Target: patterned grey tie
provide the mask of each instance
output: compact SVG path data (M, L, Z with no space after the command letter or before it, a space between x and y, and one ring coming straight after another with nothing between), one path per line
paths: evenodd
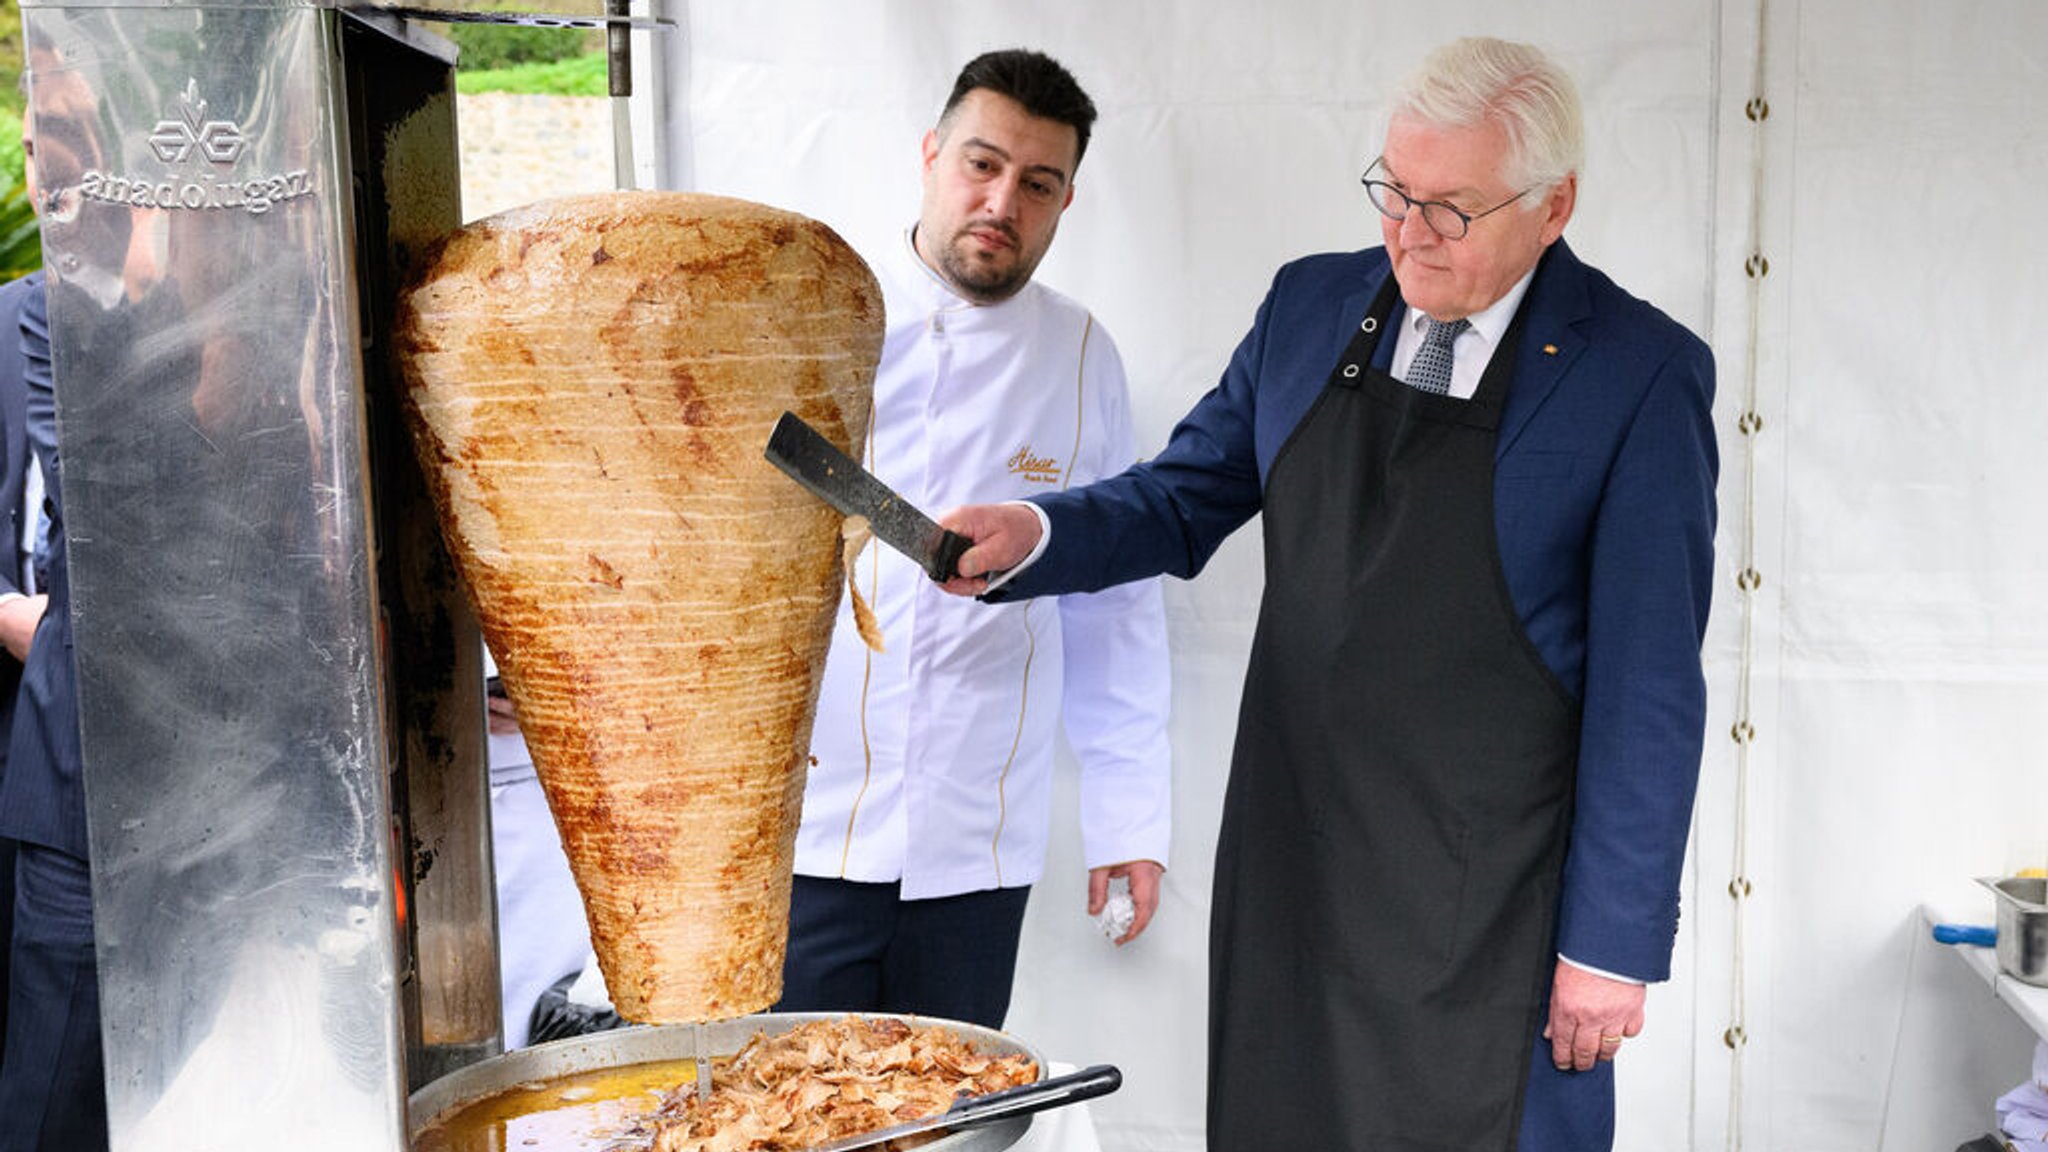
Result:
M1427 327L1424 341L1410 365L1405 380L1410 386L1424 392L1439 395L1448 394L1452 371L1452 347L1457 336L1471 326L1469 320L1463 318L1450 322L1440 322L1432 318L1425 318Z

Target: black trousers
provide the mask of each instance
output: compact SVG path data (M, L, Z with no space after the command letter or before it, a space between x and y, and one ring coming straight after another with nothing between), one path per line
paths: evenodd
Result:
M782 1001L775 1007L782 1011L870 1011L931 1016L1000 1028L1007 1012L1029 888L1005 888L923 900L901 900L898 884L858 882L795 876Z
M19 843L15 863L14 912L4 1064L0 1064L0 1152L101 1152L109 1146L88 864L66 853L34 844Z

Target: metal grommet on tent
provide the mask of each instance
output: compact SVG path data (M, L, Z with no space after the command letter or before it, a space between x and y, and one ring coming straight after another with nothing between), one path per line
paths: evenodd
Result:
M1359 366L1355 364L1346 364L1342 371L1342 375L1348 379L1356 378L1360 372Z
M1754 66L1752 96L1742 109L1753 128L1748 134L1750 195L1745 230L1749 252L1742 266L1746 282L1746 351L1738 420L1747 482L1741 507L1740 552L1736 561L1741 645L1734 680L1736 715L1729 732L1734 748L1733 870L1727 886L1730 898L1729 953L1733 993L1723 1042L1731 1053L1726 1093L1729 1132L1735 1143L1748 1125L1744 1112L1744 1065L1747 1013L1745 928L1753 887L1746 865L1750 840L1749 783L1753 775L1752 753L1758 737L1751 707L1751 690L1756 674L1754 646L1763 577L1757 565L1758 508L1756 495L1760 434L1762 427L1758 358L1766 309L1764 282L1772 270L1763 250L1762 205L1770 201L1769 190L1776 181L1776 163L1767 163L1766 139L1761 129L1773 110L1763 94L1770 21L1759 17L1749 58Z

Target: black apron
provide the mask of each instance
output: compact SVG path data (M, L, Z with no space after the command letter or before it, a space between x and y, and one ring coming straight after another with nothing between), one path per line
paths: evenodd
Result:
M1372 365L1397 297L1390 277L1319 398L1273 463L1262 500L1266 585L1244 693L1219 842L1211 946L1209 1146L1217 1152L1456 1149L1465 1152L1514 1148L1531 1050L1553 965L1553 924L1575 772L1579 708L1539 658L1509 597L1496 542L1493 495L1496 434L1523 321L1513 322L1470 401L1422 394Z

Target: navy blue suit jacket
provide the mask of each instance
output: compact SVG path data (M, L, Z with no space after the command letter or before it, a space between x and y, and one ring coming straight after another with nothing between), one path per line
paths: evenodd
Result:
M0 835L57 849L84 860L88 852L69 602L68 567L64 540L59 460L55 438L54 393L45 292L39 284L23 302L20 325L27 366L27 427L31 444L43 466L50 517L46 592L49 598L25 665L5 774L0 777Z
M43 273L38 271L0 287L0 532L6 535L0 543L0 593L26 591L21 580L26 557L20 547L24 529L23 518L24 481L27 468L35 466L26 430L26 361L21 344L19 321L23 301L34 291L39 291ZM0 652L0 771L4 771L6 735L9 731L22 669L13 656Z
M1678 912L1678 891L1702 745L1706 695L1699 654L1710 603L1718 459L1712 422L1713 364L1708 347L1683 327L1582 262L1560 240L1545 254L1525 299L1525 323L1502 416L1495 461L1495 518L1504 579L1530 640L1583 711L1576 802L1561 898L1557 950L1583 964L1648 981L1666 979ZM1257 513L1273 459L1317 397L1391 267L1383 249L1307 257L1284 266L1219 383L1182 421L1159 456L1098 484L1035 499L1052 521L1047 552L1001 591L1016 596L1094 589L1157 573L1193 577L1228 534ZM1384 368L1395 342L1382 339L1378 355Z

